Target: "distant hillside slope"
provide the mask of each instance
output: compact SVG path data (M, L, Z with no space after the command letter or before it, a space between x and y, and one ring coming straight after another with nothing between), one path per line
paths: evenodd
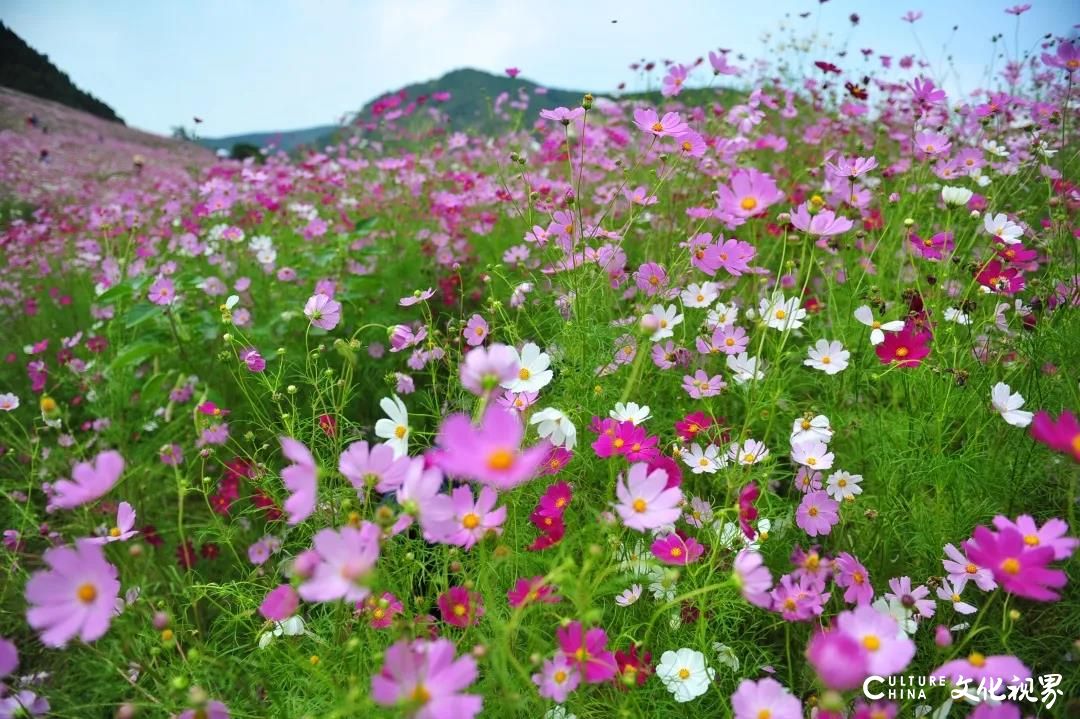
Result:
M109 121L123 124L121 118L106 104L76 86L67 75L50 62L48 57L36 51L0 21L0 85L86 112Z
M257 132L214 138L197 138L196 142L204 147L215 150L221 149L230 150L235 144L249 144L260 148L272 145L277 148L286 151L290 151L300 146L314 143L333 134L339 127L335 125L325 125L315 127L286 131Z
M139 131L57 103L0 87L0 203L11 197L22 199L36 205L80 198L84 202L100 200L123 192L169 187L192 187L204 168L214 162L213 152L197 145ZM32 116L36 119L32 125L27 119Z

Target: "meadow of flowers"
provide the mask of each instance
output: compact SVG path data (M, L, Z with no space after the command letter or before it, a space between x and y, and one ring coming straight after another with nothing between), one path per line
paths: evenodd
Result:
M986 91L950 97L923 61L781 39L768 64L721 54L636 69L662 80L662 93L548 109L493 137L444 132L438 97L389 96L338 144L296 158L267 152L265 162L145 157L102 178L93 162L39 157L35 142L5 129L1 297L5 341L0 376L0 572L0 717L579 717L731 716L740 719L1059 716L1080 693L1080 597L1075 556L1080 449L1080 223L1076 133L1080 43L1049 35L1041 46L1014 53ZM867 693L867 677L945 678L910 696ZM514 120L515 97L499 98L497 111ZM43 172L68 180L41 193Z

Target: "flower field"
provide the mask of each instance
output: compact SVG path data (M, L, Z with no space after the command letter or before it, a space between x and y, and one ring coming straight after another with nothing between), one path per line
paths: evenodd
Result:
M25 96L7 93L0 140L3 362L0 366L0 717L350 717L624 719L673 715L750 719L1064 716L1080 692L1080 595L1075 555L1080 458L1080 161L1076 144L1080 43L1050 35L1037 47L1011 55L984 92L952 96L922 60L782 47L765 63L718 53L648 68L661 90L520 114L511 95L494 103L506 129L490 134L446 131L440 97L388 96L321 150L220 161L196 147L111 134L106 122L32 107Z

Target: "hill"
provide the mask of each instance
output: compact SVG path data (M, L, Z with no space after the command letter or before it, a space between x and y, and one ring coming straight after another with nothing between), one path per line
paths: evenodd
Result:
M249 144L260 148L272 145L280 150L290 151L304 145L315 144L332 135L340 127L336 125L325 125L295 130L279 131L255 132L216 138L197 138L196 142L204 147L215 150L223 149L230 150L235 144Z
M65 73L60 70L44 55L33 49L6 25L0 21L0 85L80 110L112 122L123 124L122 120L111 107L76 86Z

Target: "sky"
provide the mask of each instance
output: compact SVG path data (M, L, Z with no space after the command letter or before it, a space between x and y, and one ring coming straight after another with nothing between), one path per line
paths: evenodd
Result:
M331 124L376 97L410 83L429 80L462 66L497 72L519 66L522 76L546 86L602 93L614 91L620 81L640 90L628 65L643 58L687 63L719 46L757 58L762 54L761 36L789 14L791 23L848 41L852 63L860 47L897 57L919 51L914 34L938 69L945 69L944 56L951 53L957 71L949 75L946 90L967 92L979 86L995 53L989 37L999 32L1011 57L1018 18L1003 11L1016 0L911 0L902 4L881 0L774 0L753 2L724 0L187 0L0 0L0 18L33 47L46 55L79 86L110 105L129 125L166 135L176 125L191 126L193 115L203 119L199 134L209 137ZM1073 35L1080 18L1079 0L1032 0L1032 9L1020 17L1018 47L1035 50L1044 34ZM908 9L925 13L913 26L899 19ZM847 17L856 11L862 19L853 29Z

